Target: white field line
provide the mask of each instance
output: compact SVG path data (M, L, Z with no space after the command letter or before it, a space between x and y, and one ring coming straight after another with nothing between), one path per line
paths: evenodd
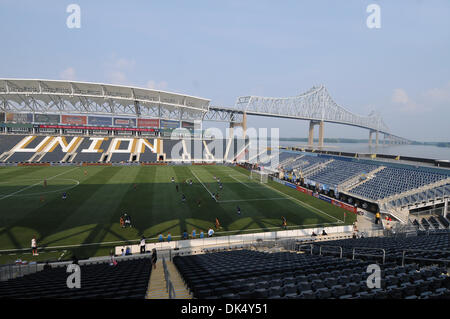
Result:
M268 188L281 194L286 197L290 198L290 199L300 203L301 206L306 206L318 212L323 214L336 220L340 223L344 223L343 221L322 211L322 210L316 208L300 200L295 198L276 189L266 184L261 184ZM236 172L244 176L248 176L247 175L243 174L244 173Z
M248 185L253 185L249 187L252 188L263 188L264 186L259 182L257 182L253 181L248 183L242 182L240 182L245 184ZM233 177L239 177L242 175L228 175L228 176L233 178L236 179ZM245 176L244 174L243 176ZM246 179L248 179L247 177Z
M302 201L284 193L268 185L264 184L267 187L289 198L299 203L303 206L306 206L318 212L323 214L336 220L340 223L344 223L343 221L322 211L322 210L316 208L306 203L302 202Z
M283 197L279 197L275 198L263 198L251 199L233 200L222 200L216 201L219 203L237 202L242 202L259 201L276 200L289 200L289 198Z
M242 182L231 175L228 176L230 177L243 185L248 188L252 189L252 187L248 185L247 184Z
M16 194L33 187L38 185L42 183L42 181L41 181L34 184L30 185L15 192L4 196L0 198L0 200L2 200L9 197L13 196ZM47 181L62 175L67 173L76 169L78 169L78 167L76 167L74 168L51 177L47 179Z
M209 190L197 176L192 170L190 167L189 169L191 172L202 185L208 192L211 196L211 198L212 196L217 203L217 200Z

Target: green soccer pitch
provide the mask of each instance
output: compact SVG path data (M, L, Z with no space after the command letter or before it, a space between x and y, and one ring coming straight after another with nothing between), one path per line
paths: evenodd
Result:
M143 234L150 241L162 233L165 239L170 231L174 241L186 230L190 235L194 228L198 234L214 226L215 218L219 219L222 228L214 234L218 236L276 230L281 230L281 215L286 217L289 229L344 225L345 210L272 181L263 184L249 178L249 172L241 167L214 165L179 165L175 166L100 166L78 167L74 166L58 167L0 167L0 263L10 263L19 258L29 261L63 260L76 254L78 259L109 254L114 246L139 240ZM33 257L30 250L31 239L35 234L39 247L47 247L39 256ZM118 218L125 213L132 217L132 228L121 228ZM352 224L357 217L353 214L347 214L345 224ZM223 185L222 191L214 177L219 178ZM211 194L219 192L219 198L214 200ZM237 215L237 206L241 207L241 215ZM67 199L62 198L63 192L67 192ZM193 180L192 186L184 181ZM187 198L182 202L182 194Z

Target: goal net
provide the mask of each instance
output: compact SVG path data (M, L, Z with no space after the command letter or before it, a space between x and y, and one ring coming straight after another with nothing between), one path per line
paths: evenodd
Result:
M251 170L250 179L257 181L261 183L267 183L268 181L268 173L266 172L261 171L257 170Z

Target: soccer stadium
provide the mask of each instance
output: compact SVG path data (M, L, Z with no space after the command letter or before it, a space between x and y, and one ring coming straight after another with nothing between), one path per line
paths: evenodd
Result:
M366 116L351 106L343 106L335 96L337 89L318 84L288 97L270 97L266 94L235 95L235 105L225 105L210 98L175 92L166 88L70 79L1 76L0 81L0 299L179 299L183 300L356 299L450 299L450 161L444 157L382 152L389 147L414 145L415 141L390 127L393 120L374 112ZM350 128L368 135L369 152L328 146L324 131L332 126ZM309 129L298 133L295 138L307 137L304 144L282 143L277 130L254 128L249 124L263 120L305 122Z
M154 90L90 83L38 80L2 79L0 89L2 100L0 147L2 219L0 232L2 284L1 297L124 298L307 298L405 298L448 297L449 226L448 203L450 192L450 171L440 163L418 158L394 159L381 155L377 158L367 154L338 154L321 150L272 147L273 141L239 136L217 137L201 127L205 114L226 111L210 105L207 99ZM65 280L67 265L75 261L82 267L84 285L79 289L67 289ZM385 275L379 288L368 289L366 269L371 264L379 265ZM114 278L124 271L130 279L126 285L114 284ZM229 118L238 118L242 109L228 108ZM245 115L237 122L230 122L230 127L245 126ZM156 251L160 265L152 269L152 257ZM30 239L35 248L30 252Z

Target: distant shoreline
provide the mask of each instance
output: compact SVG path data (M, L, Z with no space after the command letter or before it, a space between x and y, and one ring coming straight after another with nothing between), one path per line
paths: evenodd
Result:
M368 143L368 139L361 139L339 138L324 138L324 143ZM450 142L423 142L413 141L411 145L437 146L438 147L450 147ZM308 138L281 138L278 140L283 141L304 142L308 142ZM316 138L314 141L318 141Z

